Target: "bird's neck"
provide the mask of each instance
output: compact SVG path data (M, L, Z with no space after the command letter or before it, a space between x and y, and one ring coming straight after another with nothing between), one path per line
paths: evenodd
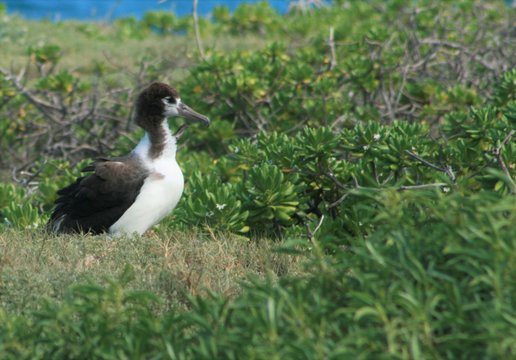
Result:
M169 128L166 119L155 127L149 127L145 129L145 135L135 149L134 152L143 157L153 160L160 158L175 158L176 152L176 139Z

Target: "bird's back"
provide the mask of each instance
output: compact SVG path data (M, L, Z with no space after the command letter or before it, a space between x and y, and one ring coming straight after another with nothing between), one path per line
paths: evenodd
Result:
M93 171L93 173L79 178L72 184L58 191L58 196L55 207L48 224L48 230L57 233L70 233L85 232L96 234L106 232L124 213L134 202L140 191L144 181L146 173L142 168L137 166L131 158L121 159L110 159L102 158L82 170L86 172Z

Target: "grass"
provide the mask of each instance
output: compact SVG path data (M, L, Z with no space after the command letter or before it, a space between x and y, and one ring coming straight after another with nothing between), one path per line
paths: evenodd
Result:
M27 63L27 48L32 47L37 47L48 44L58 44L63 52L58 68L76 72L82 75L88 75L94 73L96 64L100 62L108 65L108 74L119 73L126 75L135 75L143 62L158 64L168 70L171 80L178 81L187 74L188 68L198 60L198 53L194 37L181 35L173 36L161 36L157 34L149 33L141 38L130 35L125 35L115 27L105 23L85 23L74 21L67 21L56 23L45 21L29 21L16 16L0 16L0 42L2 49L2 56L0 60L0 66L20 71ZM238 49L245 50L258 49L266 45L270 41L251 34L237 37L225 34L216 36L207 33L203 38L203 42L205 49L225 52Z
M287 274L291 275L303 272L299 258L273 252L274 243L269 240L244 241L240 238L222 234L215 239L199 232L150 234L142 237L109 239L102 236L52 236L41 232L11 230L0 234L0 307L12 313L27 313L41 306L41 297L61 300L67 288L73 284L89 282L101 283L108 279L117 277L128 263L133 267L136 277L130 284L134 289L154 292L164 300L162 311L174 308L186 308L189 296L202 295L210 290L231 298L240 293L242 280L251 275L261 278L267 277L274 279Z

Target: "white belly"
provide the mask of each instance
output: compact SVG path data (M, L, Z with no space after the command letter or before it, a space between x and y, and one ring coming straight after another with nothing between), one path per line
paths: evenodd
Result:
M174 161L166 164L159 164L145 181L135 201L122 216L122 217L108 229L111 234L131 234L136 233L141 235L173 210L179 201L183 192L184 182L183 176L178 164Z

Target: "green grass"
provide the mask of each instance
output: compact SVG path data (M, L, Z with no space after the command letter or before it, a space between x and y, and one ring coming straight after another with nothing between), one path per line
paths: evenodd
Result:
M41 304L41 298L60 300L68 287L80 283L92 282L101 283L106 279L117 277L129 263L135 271L135 278L129 285L135 289L155 292L164 300L161 310L186 306L188 296L205 295L207 291L213 291L231 298L241 292L240 281L253 274L259 278L267 276L274 279L284 275L293 275L303 271L299 259L292 256L273 252L274 243L266 239L248 241L229 235L209 235L198 232L186 233L165 233L158 235L154 233L142 237L109 239L104 236L51 236L38 231L13 231L0 232L0 308L15 313L23 313L37 309Z
M124 34L114 26L101 23L85 23L70 21L55 23L44 21L30 21L14 16L0 18L0 42L2 49L2 56L0 60L0 66L18 72L27 64L27 48L38 47L49 44L58 44L63 53L58 68L73 71L81 75L94 74L95 64L103 63L108 67L110 75L120 73L129 76L136 76L141 65L157 64L166 69L171 80L176 81L184 77L191 66L198 61L198 52L195 40L192 36L162 36L152 33L147 33L141 38ZM255 35L233 36L226 34L215 36L208 34L203 39L203 45L207 51L216 51L227 52L238 49L260 49L270 41Z

